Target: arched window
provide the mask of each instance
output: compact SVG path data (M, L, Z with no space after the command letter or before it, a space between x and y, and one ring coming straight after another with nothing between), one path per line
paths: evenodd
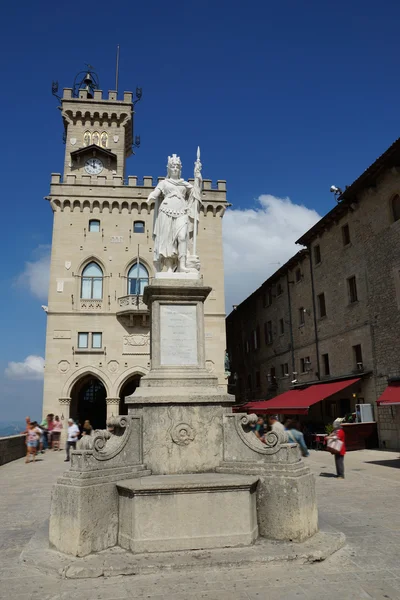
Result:
M99 145L100 141L100 136L98 132L96 130L92 135L92 144Z
M392 199L392 210L393 220L396 221L400 220L400 197L397 193Z
M134 233L145 233L145 222L143 221L134 221L134 227L133 229Z
M89 219L89 232L100 232L100 220L95 219L91 219L90 221Z
M97 263L91 261L84 269L82 273L81 294L81 299L102 299L103 291L103 274L102 270Z
M149 281L149 275L147 270L145 266L141 263L139 263L139 269L136 262L130 269L128 273L128 295L142 295L145 287Z
M106 132L102 132L100 140L101 141L101 145L103 148L107 148L108 142L108 134Z
M83 136L83 143L85 147L91 145L91 135L90 131L86 131Z

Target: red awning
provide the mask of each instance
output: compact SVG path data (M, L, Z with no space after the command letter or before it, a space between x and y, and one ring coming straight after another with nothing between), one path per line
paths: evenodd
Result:
M249 403L243 406L240 410L247 411L251 411L257 414L269 414L306 415L311 406L360 381L360 378L313 385L303 390L290 390L268 401L254 402Z
M377 405L384 406L400 404L400 385L396 384L392 384L387 386L383 393L377 400Z

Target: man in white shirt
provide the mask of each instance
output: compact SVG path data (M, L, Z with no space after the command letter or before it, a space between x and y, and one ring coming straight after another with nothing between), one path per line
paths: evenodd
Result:
M68 435L66 447L66 457L65 462L70 461L70 452L71 446L74 450L76 448L76 444L78 440L80 432L78 426L74 422L72 418L68 418Z
M281 433L282 434L286 435L284 426L280 422L277 415L270 415L268 419L271 431L273 431L279 434Z

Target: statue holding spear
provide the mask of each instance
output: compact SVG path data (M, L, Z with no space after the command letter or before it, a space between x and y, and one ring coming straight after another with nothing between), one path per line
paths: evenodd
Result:
M161 271L166 267L167 272L199 272L200 265L197 253L197 234L202 183L200 155L200 151L198 147L194 173L194 186L181 178L182 163L179 157L174 154L168 158L167 173L167 178L161 181L147 199L148 204L155 202L153 237L154 241L153 258L157 273ZM188 252L190 244L192 252Z

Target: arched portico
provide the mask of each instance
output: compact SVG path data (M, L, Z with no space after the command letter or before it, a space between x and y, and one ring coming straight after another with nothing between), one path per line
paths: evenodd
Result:
M119 396L120 399L119 404L119 414L124 415L128 414L128 408L124 401L126 397L131 395L135 393L136 389L140 386L140 381L143 374L137 372L130 375L124 382L120 387Z
M73 386L71 391L70 416L77 424L83 425L86 420L90 421L93 429L103 429L106 427L107 411L107 406L106 402L107 392L103 382L97 377L90 373L86 373L79 378Z

